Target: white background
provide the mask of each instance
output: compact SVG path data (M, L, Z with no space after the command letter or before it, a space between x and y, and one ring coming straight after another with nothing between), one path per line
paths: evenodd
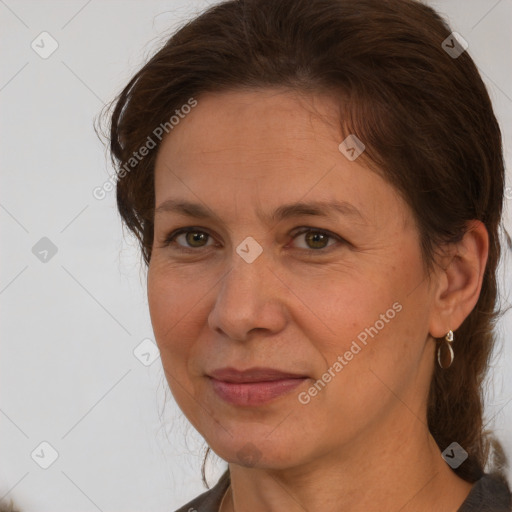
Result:
M1 162L0 215L2 254L0 277L1 350L0 365L0 498L13 498L24 512L146 511L171 512L204 490L200 477L203 443L176 407L165 382L159 358L147 368L132 353L145 338L152 338L144 282L135 243L124 239L112 192L100 202L91 193L113 173L93 129L93 120L165 37L209 4L204 1L38 1L0 0L0 101L1 111L0 136ZM506 158L509 163L512 144L512 82L510 21L512 17L512 0L440 0L430 3L449 18L452 28L463 35L487 85L503 130ZM499 325L502 358L493 363L494 384L491 389L487 417L512 459L512 313L506 314ZM47 30L60 46L48 59L42 59L31 47L31 43L42 32ZM59 453L56 462L44 471L30 456L44 440ZM58 252L44 264L31 251L41 237L49 237ZM503 305L510 303L510 259L501 276ZM210 485L215 483L225 464L220 460L209 466ZM505 225L510 229L512 194L508 196ZM44 457L48 457L51 449L43 447Z

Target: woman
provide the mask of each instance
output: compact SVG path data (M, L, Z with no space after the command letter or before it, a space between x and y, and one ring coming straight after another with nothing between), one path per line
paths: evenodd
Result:
M504 171L500 130L487 92L464 43L431 8L412 0L244 0L219 3L186 25L137 73L116 100L111 121L111 151L118 170L117 201L124 222L138 238L148 271L148 296L152 323L170 390L187 418L229 467L215 487L180 509L206 511L439 511L510 511L512 499L500 465L490 467L490 439L483 431L481 387L494 342L493 323L498 313L496 271L500 253L499 229L503 203Z

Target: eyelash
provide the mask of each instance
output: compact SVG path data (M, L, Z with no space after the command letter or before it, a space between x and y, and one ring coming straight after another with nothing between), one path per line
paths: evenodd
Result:
M180 234L195 233L205 234L209 237L208 242L210 238L214 239L208 232L203 229L191 226L193 227L181 228L170 233L163 241L163 247L168 247L172 244L176 245L177 250L189 253L196 253L200 250L212 246L205 246L196 248L186 247L175 243L175 240ZM312 232L313 233L323 235L331 239L336 240L341 243L348 244L348 242L339 236L333 233L328 231L310 227L304 227L299 231L292 235L293 240L294 239L304 234ZM327 252L329 247L332 247L333 244L317 249L310 249L298 248L299 250L311 253Z

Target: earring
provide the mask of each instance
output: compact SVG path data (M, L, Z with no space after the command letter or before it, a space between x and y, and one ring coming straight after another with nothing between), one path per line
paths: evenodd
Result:
M454 358L454 353L453 349L451 345L454 339L453 331L449 330L447 334L446 334L444 338L445 342L441 342L438 348L437 355L438 364L442 369L446 369L450 367L453 362ZM449 354L449 360L448 364L445 364L447 358L442 356L443 349L444 349L445 355Z

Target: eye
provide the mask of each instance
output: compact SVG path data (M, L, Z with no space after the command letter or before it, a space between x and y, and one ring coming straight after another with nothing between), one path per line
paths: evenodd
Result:
M183 228L173 232L166 237L164 241L164 246L168 246L177 242L178 247L183 250L200 248L215 244L212 237L206 232L194 227L190 227L188 228ZM208 244L208 243L211 239L212 244ZM183 243L179 242L180 238Z
M166 247L173 245L179 250L188 251L192 251L210 246L216 246L215 242L212 236L207 232L196 227L188 227L176 230L169 234L163 242L163 246ZM292 235L293 241L303 239L306 244L296 248L312 251L318 251L326 248L335 245L336 241L343 243L343 239L333 233L323 230L307 227Z
M312 228L306 228L294 234L293 238L294 240L299 239L304 235L303 239L307 245L299 248L303 249L307 249L320 250L335 244L336 240L340 242L344 242L340 237L329 232ZM333 243L329 243L330 240Z

